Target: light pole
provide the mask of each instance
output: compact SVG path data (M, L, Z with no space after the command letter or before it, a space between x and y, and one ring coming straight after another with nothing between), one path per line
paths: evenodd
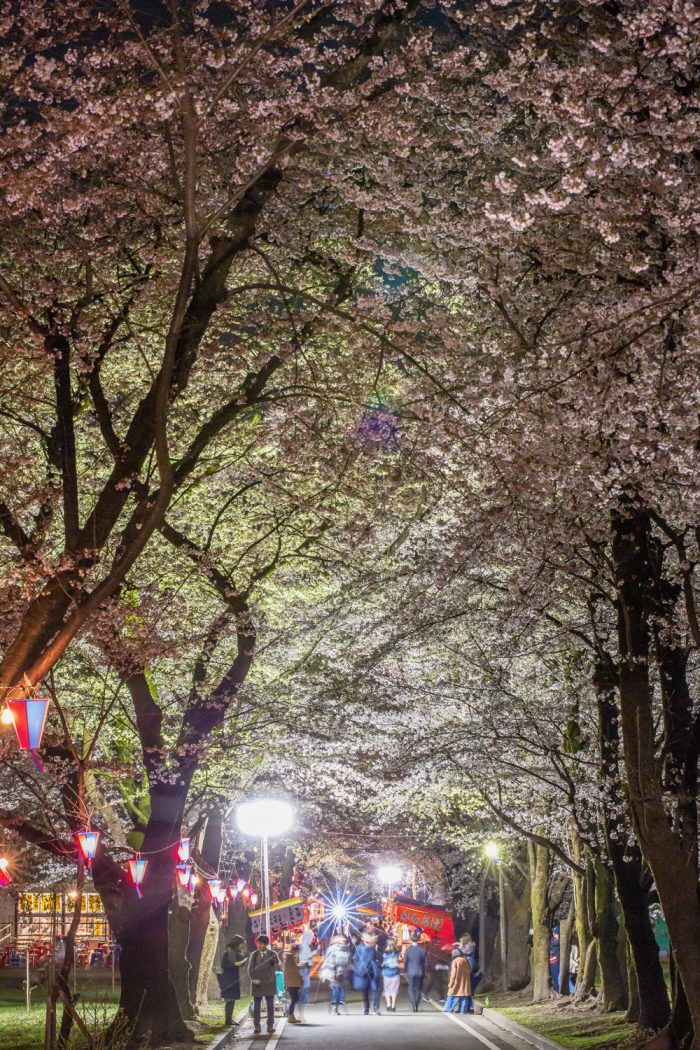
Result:
M261 838L262 872L265 915L265 931L271 939L269 866L268 845L269 838L285 834L292 826L295 815L290 804L284 801L269 799L259 799L239 806L236 813L236 820L239 829L243 834Z
M402 872L400 868L392 865L387 865L379 869L377 874L381 882L386 883L388 888L388 899L392 898L391 897L394 885L399 882L402 876Z
M496 863L498 871L499 905L499 925L502 971L502 985L503 991L508 991L507 976L507 936L505 910L503 873L502 866L499 862L500 858L500 845L496 842L488 842L484 848L484 853L486 858L480 886L479 903L479 953L480 967L485 977L485 887L490 865Z

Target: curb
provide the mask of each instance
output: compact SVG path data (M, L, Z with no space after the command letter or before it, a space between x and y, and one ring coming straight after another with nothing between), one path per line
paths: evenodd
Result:
M481 1014L487 1021L527 1043L539 1050L562 1050L562 1046L509 1019L493 1009L484 1007Z
M237 1030L235 1025L227 1028L221 1033L215 1037L213 1041L204 1050L222 1050L231 1043ZM234 1019L240 1022L248 1013L248 1007L238 1013Z

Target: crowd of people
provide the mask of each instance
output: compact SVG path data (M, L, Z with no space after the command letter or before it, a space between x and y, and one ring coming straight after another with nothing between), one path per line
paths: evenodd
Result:
M400 945L394 931L381 922L357 930L335 927L329 936L319 936L314 923L307 923L300 938L274 951L266 934L257 937L255 950L248 954L243 936L233 936L222 956L219 980L226 1007L226 1024L232 1024L235 1003L241 998L240 971L245 966L250 977L255 1033L261 1032L262 1006L265 1001L267 1029L270 1034L274 1029L275 1002L280 990L277 974L282 973L289 1023L298 1023L297 1006L308 1002L312 968L318 955L322 956L318 976L322 986L328 986L330 1012L336 1015L344 1011L346 990L350 988L361 993L365 1015L381 1013L380 1002L384 998L387 1012L395 1012L403 973L406 981L411 1009L417 1013L424 998L442 1004L445 1012L474 1013L473 996L482 977L475 944L468 934L455 944L442 946L418 929L413 931L407 945Z

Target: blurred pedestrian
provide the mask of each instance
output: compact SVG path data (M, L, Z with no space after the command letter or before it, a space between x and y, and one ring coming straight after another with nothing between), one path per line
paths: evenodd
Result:
M472 1005L471 966L466 955L462 953L459 946L455 946L452 956L447 1000L442 1012L452 1012L465 1013L469 1012Z
M428 961L428 982L425 989L426 996L430 999L435 998L439 1003L446 1000L451 948L443 946L438 941L431 941L427 947Z
M308 1004L309 999L310 977L311 966L313 961L315 943L317 943L312 924L309 922L304 925L299 950L299 966L301 973L302 983L300 991L299 1002L302 1006Z
M219 983L222 997L225 1003L225 1025L233 1025L233 1014L236 1002L241 999L240 982L240 970L247 960L248 956L245 950L245 939L239 935L234 935L228 942L221 958L221 972L217 976Z
M300 1023L296 1016L295 1011L299 999L302 986L302 975L299 964L299 956L300 948L299 944L292 944L285 954L283 968L284 982L289 1004L288 1009L288 1021L293 1024Z
M322 981L328 981L330 988L330 1011L335 1014L339 1014L339 1008L345 1004L345 981L351 957L351 949L346 937L342 934L336 934L332 939L318 975Z
M388 1012L396 1012L396 1001L399 993L400 983L400 958L396 941L389 938L386 943L381 962L381 967L383 982L383 992Z
M380 969L377 948L377 937L373 930L368 929L363 932L361 940L356 948L353 961L354 966L353 983L353 988L363 992L364 1014L368 1016L370 1007L370 992L372 997L373 1011L374 1015L380 1015L379 989Z
M418 1012L422 995L423 983L428 963L427 953L420 943L421 935L419 931L414 931L411 937L411 942L404 955L404 969L407 977L409 998L414 1012Z

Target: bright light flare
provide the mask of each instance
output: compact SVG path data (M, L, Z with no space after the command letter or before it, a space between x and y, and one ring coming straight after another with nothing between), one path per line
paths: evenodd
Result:
M485 845L484 850L486 857L492 860L497 860L500 855L500 847L498 843L494 842L490 842Z
M294 821L294 812L292 807L287 801L270 799L258 799L239 806L236 813L236 821L239 829L243 834L260 838L274 837L284 834L291 829Z
M330 914L338 923L342 923L346 922L349 916L349 912L344 903L340 902L332 906L330 910Z
M399 882L402 876L402 872L400 868L392 865L387 865L379 869L377 874L381 881L389 885L393 885Z
M12 725L14 721L11 709L5 705L0 713L0 721L3 725L8 726Z

